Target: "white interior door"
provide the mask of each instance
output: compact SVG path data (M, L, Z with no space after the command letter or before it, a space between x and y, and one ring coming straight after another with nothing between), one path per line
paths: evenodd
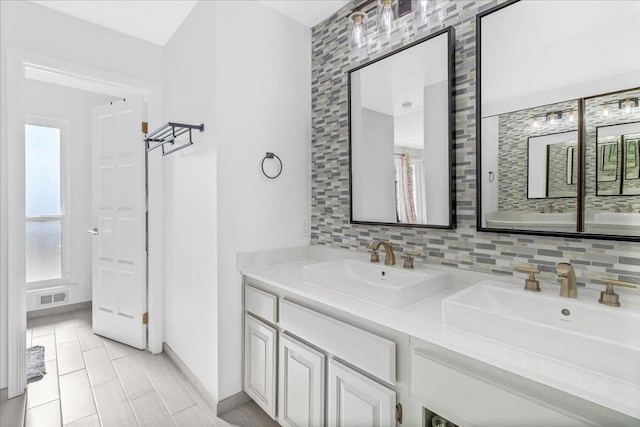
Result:
M146 348L146 326L143 322L143 314L147 311L146 198L145 148L140 124L143 120L143 100L134 97L94 108L92 116L93 124L92 159L92 190L93 230L88 230L93 236L92 270L93 288L93 328L95 333L140 349Z

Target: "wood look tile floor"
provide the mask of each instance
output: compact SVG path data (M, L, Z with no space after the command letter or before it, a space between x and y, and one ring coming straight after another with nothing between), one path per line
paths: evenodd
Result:
M270 427L279 425L253 402L249 402L217 418L181 373L164 354L153 355L146 351L141 351L93 334L90 309L28 319L27 346L44 344L47 373L42 380L28 384L26 427L87 426L120 427L139 426L213 426Z

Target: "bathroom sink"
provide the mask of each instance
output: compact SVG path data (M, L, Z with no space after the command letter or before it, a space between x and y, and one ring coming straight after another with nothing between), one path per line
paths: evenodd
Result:
M617 213L605 212L594 214L594 223L611 224L618 224L633 225L640 226L640 213L629 213L623 212Z
M354 260L339 260L303 266L303 281L312 285L396 309L401 309L439 292L445 289L449 273L423 267L417 264L415 269L405 269L400 266L389 266Z
M624 295L627 308L613 308L597 304L598 291L579 289L583 293L589 293L588 300L562 298L547 288L541 293L530 293L523 290L521 286L494 280L484 280L445 299L442 303L443 325L453 328L587 369L640 385L640 313L637 309L637 298L631 295Z

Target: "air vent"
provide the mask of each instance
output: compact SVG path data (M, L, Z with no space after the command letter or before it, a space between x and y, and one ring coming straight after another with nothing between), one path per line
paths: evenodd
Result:
M60 305L64 304L68 302L68 290L63 291L59 291L52 293L43 294L39 295L39 302L38 306L55 305Z

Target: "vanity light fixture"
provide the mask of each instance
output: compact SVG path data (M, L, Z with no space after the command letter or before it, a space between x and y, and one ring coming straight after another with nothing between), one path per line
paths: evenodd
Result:
M626 114L630 114L631 113L633 108L638 108L639 98L635 97L637 98L627 98L618 102L619 108L620 109Z
M369 43L375 44L377 37L384 39L390 39L393 35L397 28L396 19L399 17L409 16L409 22L413 19L425 22L430 18L435 0L365 0L356 5L349 16L349 45L352 51L358 51L364 47ZM376 15L376 27L375 34L368 36L366 22L369 18L373 18L374 12ZM403 34L407 35L409 27L407 24L402 27ZM443 20L443 11L440 9L439 22Z
M432 0L413 0L413 9L416 16L423 23L428 21L430 4Z
M395 14L392 7L392 0L380 0L378 4L378 14L377 27L379 35L385 38L390 39L396 27L395 22Z
M349 16L350 20L349 40L350 48L353 50L358 50L364 47L366 43L366 33L364 25L364 21L366 20L367 16L364 12L360 11L355 11Z
M576 119L576 110L561 110L563 111L558 111L542 114L532 117L531 127L536 128L540 128L546 125L550 126L554 126L565 123L570 124L575 123Z
M602 105L603 111L603 116L607 117L611 115L616 109L620 111L620 110L625 114L630 114L633 110L639 106L639 97L630 97L620 100L616 100L604 102Z

